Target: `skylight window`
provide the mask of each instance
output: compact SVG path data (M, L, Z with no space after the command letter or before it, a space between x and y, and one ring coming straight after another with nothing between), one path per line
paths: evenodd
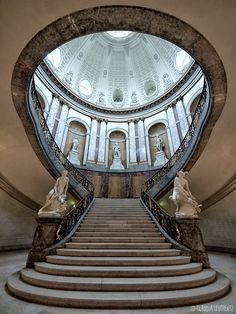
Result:
M118 38L124 38L131 34L133 32L129 31L107 31L108 34L113 37Z
M61 49L57 48L56 49L52 51L52 52L47 55L47 58L51 64L55 67L59 67L61 63L61 55L60 50Z

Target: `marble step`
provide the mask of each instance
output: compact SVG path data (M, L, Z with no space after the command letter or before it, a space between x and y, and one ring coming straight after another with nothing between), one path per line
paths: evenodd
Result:
M26 301L39 303L47 305L81 308L112 309L129 309L134 308L138 309L147 308L169 307L180 306L209 302L226 294L230 288L229 279L222 275L217 275L217 280L205 286L188 289L165 291L143 291L138 293L136 292L114 292L94 291L73 291L53 289L37 287L24 282L19 279L19 275L18 273L11 276L8 280L8 290L14 295Z
M121 226L123 227L119 227L113 228L115 227L109 228L99 228L95 226L91 227L88 227L82 224L77 231L78 233L79 231L86 232L118 232L121 234L124 232L158 232L158 229L154 226L152 226L148 228L147 227L143 228L133 228L127 227Z
M72 242L70 243L66 243L66 247L69 248L76 248L81 249L79 248L98 249L129 249L153 249L166 248L170 248L172 244L168 243L80 243Z
M47 288L64 290L83 291L157 291L181 289L184 289L202 286L210 283L214 281L217 273L211 269L205 269L199 273L181 276L163 277L129 278L125 278L87 277L71 277L52 275L40 273L32 269L23 269L20 274L23 281L29 284Z
M166 242L166 239L163 237L154 237L150 238L146 237L137 237L139 238L133 237L86 237L79 237L75 236L77 237L72 237L71 240L73 242L82 242L91 243L89 242L96 243L137 243L135 242L142 243L159 243Z
M84 266L64 265L52 264L45 262L38 263L38 261L35 265L35 270L43 273L50 274L68 276L108 277L144 277L161 276L159 277L167 276L171 276L184 275L196 273L201 271L202 267L201 263L190 263L177 265L153 266L119 266L121 267L113 266L98 266L100 267L92 266Z
M94 222L96 223L84 223L81 225L81 229L82 227L91 228L95 227L98 228L122 228L127 227L131 229L132 228L155 228L155 225L150 222L151 223L145 223L141 224L124 222L122 224L120 223L111 222L109 223L98 223Z
M58 264L63 265L68 265L99 266L152 266L173 265L177 265L190 263L191 258L187 256L183 256L157 257L83 257L63 256L54 255L50 256L47 256L46 259L48 263Z
M100 237L98 238L105 237L121 237L119 238L128 237L137 237L135 238L144 237L152 237L161 236L161 233L159 232L119 232L114 231L106 232L102 232L96 231L92 232L88 232L80 231L80 230L75 233L75 236L80 237Z
M180 250L172 249L154 249L150 250L148 249L144 250L140 249L90 249L78 249L60 248L62 249L57 249L57 255L70 256L92 257L98 257L96 256L103 257L151 257L172 256L176 256L180 255Z
M121 222L125 221L136 222L140 223L141 222L152 222L151 218L147 217L126 217L114 216L114 217L110 215L108 216L103 216L105 217L99 216L93 217L88 215L83 221L85 222L92 221L98 221L103 222L112 221Z

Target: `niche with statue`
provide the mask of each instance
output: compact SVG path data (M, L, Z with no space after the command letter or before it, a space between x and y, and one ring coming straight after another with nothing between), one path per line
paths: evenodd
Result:
M165 124L163 123L157 123L150 128L148 133L149 135L149 142L150 152L151 162L152 166L159 168L163 166L168 160L170 157L170 151L168 138Z
M85 126L81 123L77 121L71 121L69 125L66 142L65 147L65 153L67 157L72 164L76 166L82 165L83 163L84 152L85 146L86 134L86 130Z
M115 170L122 170L126 168L127 167L126 158L126 137L124 133L120 131L115 131L110 134L109 139L108 161L109 168Z

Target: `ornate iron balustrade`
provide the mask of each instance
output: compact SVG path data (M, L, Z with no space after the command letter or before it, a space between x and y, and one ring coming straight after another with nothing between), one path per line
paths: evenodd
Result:
M152 214L156 220L168 235L169 237L181 245L181 237L177 222L176 223L175 217L170 216L169 214L165 212L151 196L146 193L146 192L142 191L141 194L141 198L143 202L146 207Z
M48 127L39 101L37 95L34 82L32 80L31 89L31 94L35 110L37 114L41 128L42 131L47 142L47 143L57 159L64 167L68 172L70 176L74 178L76 182L81 184L88 192L94 192L94 187L92 183L77 169L73 166L73 165L67 158L60 149L56 143Z
M153 187L155 185L162 180L165 175L175 166L182 158L186 151L193 142L195 139L194 135L195 135L196 128L198 127L198 122L201 115L203 109L206 104L207 94L208 89L207 84L205 81L204 85L200 100L199 101L192 119L192 122L184 138L179 147L164 166L156 173L150 178L142 185L141 190L142 192L146 192L150 191Z
M80 200L76 207L72 209L64 215L61 222L60 223L56 232L56 239L55 243L57 243L64 239L74 228L79 220L83 215L89 206L92 202L94 198L93 192L89 192L84 198Z

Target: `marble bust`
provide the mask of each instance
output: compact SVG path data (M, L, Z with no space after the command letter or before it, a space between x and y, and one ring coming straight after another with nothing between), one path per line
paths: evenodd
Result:
M201 209L200 210L201 205L197 203L197 202L195 198L190 191L188 182L186 178L185 178L188 173L189 172L178 171L176 176L174 180L174 187L172 195L169 198L174 202L176 206L176 210L175 214L176 218L197 218L199 213L200 213Z
M46 197L46 201L43 207L39 210L38 215L38 216L43 217L60 217L62 213L66 210L66 205L65 201L66 199L66 195L69 183L69 180L67 176L68 175L68 171L64 170L59 178L57 179L53 189L50 190Z

